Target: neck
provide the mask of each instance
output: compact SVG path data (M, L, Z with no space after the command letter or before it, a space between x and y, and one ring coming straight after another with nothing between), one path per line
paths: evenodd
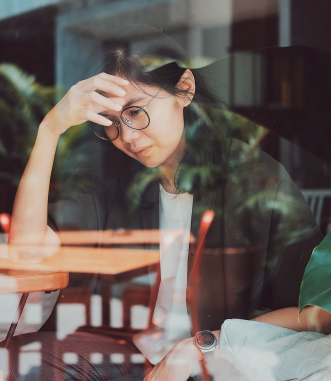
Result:
M175 175L180 161L183 155L185 146L184 140L182 140L176 150L167 161L160 165L159 168L162 175L161 184L165 190L169 193L173 193L174 194L178 193L178 192L175 186Z
M159 168L161 172L162 176L161 183L162 187L169 193L177 194L177 190L176 188L175 185L174 177L175 179L175 174L177 167L176 168L172 168L161 166Z

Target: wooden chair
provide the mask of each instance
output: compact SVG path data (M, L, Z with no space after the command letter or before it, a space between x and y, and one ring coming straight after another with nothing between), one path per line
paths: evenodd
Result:
M127 288L126 288L124 292L122 297L123 309L123 328L128 330L132 329L131 314L131 307L139 305L149 307L150 295L150 287L146 286L132 286Z
M44 292L48 293L65 288L69 282L69 272L48 272L32 271L2 270L7 268L6 264L10 263L10 259L0 258L0 274L5 276L0 277L0 294L18 293L22 293L22 294L14 320L11 325L7 334L5 341L0 344L6 348L7 348L15 332L18 322L23 310L30 292ZM6 213L0 213L0 225L6 234L9 234L11 223L11 216ZM10 282L8 282L8 278L10 278Z
M30 292L44 292L48 293L65 288L69 282L69 272L44 272L28 270L24 270L20 271L16 270L4 270L11 261L8 259L0 258L0 274L4 276L0 276L0 294L22 293L22 295L13 321L10 327L4 342L0 343L1 346L7 348L15 332L19 320Z
M331 198L331 190L325 189L303 189L305 190L301 190L301 191L307 202L313 214L318 225L322 223L323 208L326 198Z
M106 326L94 327L90 325L83 326L78 328L77 332L91 333L103 336L111 337L119 340L123 339L132 343L132 337L133 335L142 331L142 329L132 328L131 315L131 311L132 307L137 305L147 307L150 309L148 321L148 328L151 328L152 314L157 299L153 297L151 301L151 293L157 296L157 292L160 281L160 277L157 273L157 278L151 290L149 286L131 286L126 288L122 296L123 310L123 327L119 328L115 328L110 326Z
M133 332L134 334L138 330L127 330L131 326L130 317L130 310L133 305L149 305L150 309L149 320L149 328L151 328L152 317L157 297L158 289L160 282L160 268L158 268L156 280L154 285L151 290L152 296L150 301L150 294L146 287L129 287L123 296L124 318L124 329L109 329L105 330L104 327L82 327L77 330L76 334L81 335L85 335L86 344L85 351L88 351L89 353L98 352L98 342L90 333L98 334L102 336L110 336L113 340L114 345L111 349L117 348L117 352L124 354L124 364L130 363L129 356L134 353L140 353L138 350L134 351L126 349L126 342L131 341ZM209 211L204 214L202 219L197 241L195 248L195 259L192 270L193 282L189 291L189 301L191 306L192 316L192 325L195 330L199 330L196 313L196 300L194 298L199 281L199 267L201 263L206 235L214 217L214 213ZM62 340L57 347L58 358L61 358L62 350L62 344L69 343L74 338L70 334L66 339ZM202 364L203 375L205 381L210 380L205 364ZM24 306L25 300L21 301L17 314L17 321ZM146 360L145 364L146 370L149 370L150 365ZM62 376L59 372L57 379L62 381ZM129 377L129 374L124 374L124 377ZM85 362L84 366L88 366Z
M110 327L98 327L86 326L80 327L76 330L75 335L83 335L84 341L86 345L84 349L84 353L91 353L98 352L99 348L98 340L102 341L106 336L111 344L109 348L109 353L103 353L104 360L113 352L123 354L123 380L129 381L130 377L129 369L131 365L130 356L136 354L140 354L140 352L132 343L132 338L134 334L143 331L140 329L133 329L131 319L131 308L137 305L150 306L149 324L149 328L152 317L151 311L155 309L150 304L150 288L145 286L133 286L127 288L124 293L122 298L123 306L123 327L118 329ZM63 347L70 346L70 343L75 337L69 334L65 339L58 342L56 348L57 354L57 358L61 358L64 354ZM85 362L79 365L87 372L91 368L90 364ZM145 359L144 365L146 372L150 372L151 364ZM64 381L60 371L57 370L56 381ZM158 276L152 291L153 292L154 287L158 287L159 278ZM63 362L56 365L61 369L63 368ZM100 339L96 340L94 335L99 335Z
M198 286L200 282L200 270L202 259L204 252L205 242L207 233L210 227L215 215L214 211L207 210L203 215L200 226L196 243L194 256L194 260L191 272L191 278L192 280L187 293L188 298L188 303L190 307L191 313L191 320L193 332L194 334L200 331L198 320L198 311L197 300L196 298ZM200 361L203 379L205 381L210 381L211 379L208 373L206 365L204 361Z
M136 329L132 328L131 315L131 307L138 305L149 307L148 329L152 329L152 321L153 313L157 299L157 295L161 277L160 272L160 266L158 266L154 284L151 289L147 286L129 286L124 292L122 297L123 307L123 328L103 327L105 326L97 327L87 326L78 328L75 334L87 334L86 339L87 341L90 334L99 335L102 337L107 337L113 340L112 350L118 349L119 353L123 354L124 358L123 379L129 380L130 374L127 372L130 366L130 355L135 354L140 354L140 352L133 344L133 335L142 331L142 329ZM146 358L144 364L146 374L150 372L152 366ZM93 336L90 336L92 341L89 349L92 354L94 346L97 341L93 342ZM64 341L70 341L70 335ZM59 381L62 380L60 376L58 376ZM130 350L126 349L129 345Z
M59 298L55 308L58 309L59 305L68 304L80 304L84 306L85 310L85 321L84 325L91 326L91 303L92 289L90 286L74 287L70 286L60 292ZM56 312L55 317L59 312L55 311Z
M85 332L97 334L114 338L118 337L118 344L125 344L121 339L128 341L132 341L132 335L142 330L131 329L131 307L135 305L144 305L149 307L148 329L152 329L152 319L156 303L161 277L160 267L158 266L155 282L151 290L147 286L129 287L125 292L122 299L123 303L123 328L118 329L101 327L81 327L76 332ZM206 236L215 215L213 211L208 210L203 215L201 222L197 239L195 246L194 261L192 269L192 282L188 292L188 301L190 306L191 314L192 327L195 332L199 331L197 311L197 302L195 297L200 279L199 280L200 267L204 251ZM203 381L211 381L205 362L200 362L202 371ZM152 369L151 365L146 359L145 364L146 374Z
M64 355L67 351L66 348L75 348L75 344L77 337L81 336L82 340L85 344L83 348L77 349L77 354L81 355L85 355L85 357L94 353L100 353L100 347L104 348L101 353L103 357L103 361L109 362L109 366L111 368L110 355L114 354L120 354L123 356L122 369L122 374L123 380L130 381L131 356L134 355L141 354L139 350L131 343L125 340L112 338L103 336L103 335L96 338L95 335L90 333L77 331L74 335L68 335L65 339L57 341L55 347L57 362L56 381L65 381L61 370L65 367L64 362ZM77 365L84 369L87 374L91 369L91 365L85 361ZM102 344L107 342L107 346Z

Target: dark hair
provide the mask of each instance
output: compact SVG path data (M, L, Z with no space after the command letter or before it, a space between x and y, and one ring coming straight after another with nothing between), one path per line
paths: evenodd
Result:
M171 38L163 32L145 25L134 25L119 32L116 37L107 42L105 46L105 64L102 71L113 75L115 74L125 78L137 86L141 84L153 87L162 88L172 95L192 98L191 104L184 109L184 128L187 148L179 165L175 178L175 185L178 191L186 191L193 194L197 194L214 187L223 181L227 165L227 155L228 151L226 135L226 123L219 119L215 120L213 110L219 110L223 108L222 103L218 98L209 88L199 70L191 69L195 79L196 89L194 95L176 86L186 69L177 62L184 63L188 61L184 50ZM121 181L112 181L112 189L121 183L122 190L128 188L133 178L145 168L140 163L126 155L120 159L122 164L121 168L117 168ZM154 65L150 71L150 64ZM146 173L154 172L146 170Z

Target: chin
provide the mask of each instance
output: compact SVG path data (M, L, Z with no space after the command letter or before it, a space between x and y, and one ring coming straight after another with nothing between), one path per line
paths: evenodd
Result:
M143 165L148 168L154 168L158 167L163 164L164 161L166 161L159 157L161 156L157 154L155 154L148 157L144 157L139 159L138 161Z
M158 161L150 159L147 159L143 160L139 160L139 162L143 165L148 168L154 168L158 167L161 163Z

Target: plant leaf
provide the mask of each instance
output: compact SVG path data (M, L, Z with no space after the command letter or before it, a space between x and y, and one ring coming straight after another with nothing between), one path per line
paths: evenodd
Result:
M331 313L331 230L320 244L315 248L305 270L301 286L299 301L299 308L300 312L305 306L314 305L319 307Z

